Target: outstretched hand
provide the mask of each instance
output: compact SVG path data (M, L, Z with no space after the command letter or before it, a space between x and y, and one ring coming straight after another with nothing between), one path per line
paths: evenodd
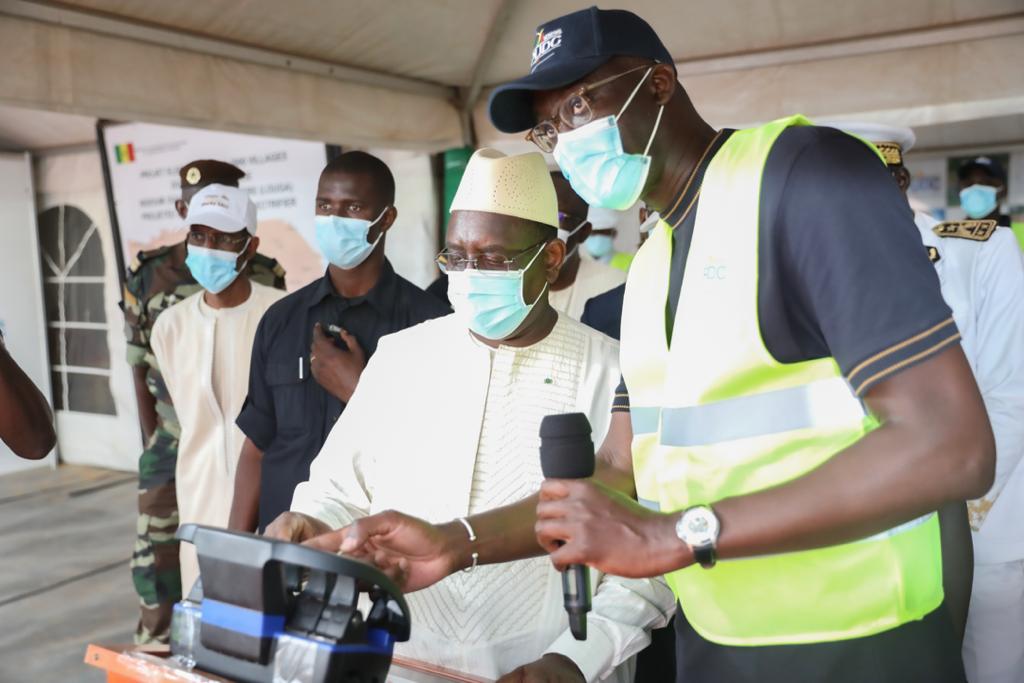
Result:
M307 545L327 552L344 554L374 564L399 585L404 592L412 592L435 584L459 568L451 553L451 534L448 530L415 517L394 511L386 511L360 519L341 529L324 533L306 541Z
M275 539L297 543L302 543L319 535L330 531L330 527L316 518L300 513L287 511L281 514L270 523L263 532L264 536Z

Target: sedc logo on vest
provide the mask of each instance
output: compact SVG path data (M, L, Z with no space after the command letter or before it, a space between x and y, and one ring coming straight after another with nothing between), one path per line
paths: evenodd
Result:
M535 46L532 52L531 61L531 71L550 56L552 52L561 46L562 42L562 29L558 28L550 32L546 32L542 29L537 34Z
M725 265L711 263L704 266L703 273L704 279L709 280L723 280L727 279L727 266Z

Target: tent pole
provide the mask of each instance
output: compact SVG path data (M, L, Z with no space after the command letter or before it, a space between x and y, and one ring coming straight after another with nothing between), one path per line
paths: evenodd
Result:
M471 147L476 147L476 137L472 119L473 111L481 93L483 85L496 51L499 37L508 24L514 5L514 0L499 0L495 13L484 39L483 45L477 57L470 83L466 90L462 102L460 114L464 145Z

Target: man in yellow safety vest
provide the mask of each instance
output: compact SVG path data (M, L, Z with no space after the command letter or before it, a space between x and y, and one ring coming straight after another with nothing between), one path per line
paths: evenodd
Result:
M416 589L472 562L500 562L546 549L557 567L582 563L621 577L667 576L686 618L677 620L678 679L693 682L750 681L964 681L960 650L944 605L937 509L947 502L979 497L993 484L994 450L991 428L934 270L925 255L909 207L875 150L860 140L794 116L746 130L714 130L699 116L678 80L671 55L648 24L631 12L590 8L547 22L538 30L530 75L495 89L490 102L491 119L502 132L520 131L553 156L577 193L592 206L623 210L641 199L662 217L630 267L622 316L621 365L624 376L596 481L548 480L535 499L471 517L476 537L467 542L455 523L433 525L396 513L382 513L315 540L322 548L367 554Z

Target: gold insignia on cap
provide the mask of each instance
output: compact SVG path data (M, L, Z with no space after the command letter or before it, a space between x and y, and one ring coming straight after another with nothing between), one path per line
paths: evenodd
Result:
M195 185L200 181L201 177L201 173L198 167L192 166L186 171L185 178L186 182L191 185Z
M885 141L874 143L887 165L902 165L902 148L898 143Z
M933 228L933 232L940 237L950 237L968 239L976 241L987 241L996 230L996 220L962 220L960 221L948 221L940 223Z

